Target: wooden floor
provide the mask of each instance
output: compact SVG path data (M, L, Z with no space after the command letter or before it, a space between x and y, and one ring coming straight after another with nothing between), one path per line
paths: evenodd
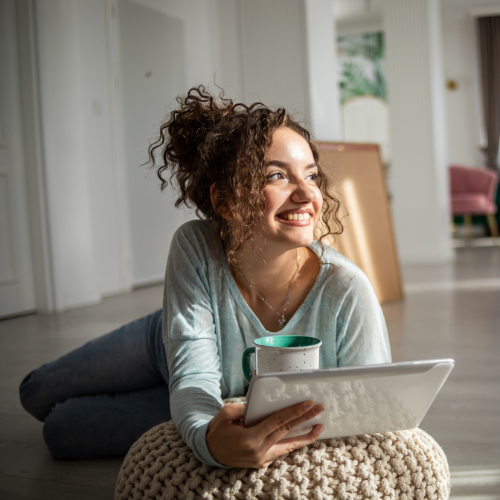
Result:
M387 322L395 361L450 357L456 359L456 367L427 414L421 427L435 437L446 452L452 473L452 498L466 500L500 500L500 248L457 248L457 257L453 264L437 266L411 266L404 269L407 294L405 301L388 304L383 307ZM105 299L102 304L53 315L34 315L0 321L0 500L88 500L112 499L120 459L68 462L52 460L42 438L42 424L24 412L19 403L17 389L22 378L32 369L59 356L93 338L160 307L162 291L159 286Z

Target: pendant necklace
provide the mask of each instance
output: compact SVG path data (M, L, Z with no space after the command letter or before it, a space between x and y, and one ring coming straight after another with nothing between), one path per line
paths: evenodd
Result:
M300 252L298 248L297 267L291 281L289 286L288 291L284 305L283 313L278 312L252 285L243 274L238 266L238 271L250 288L254 290L258 297L277 314L279 318L278 322L280 330L284 327L287 322L285 318L285 314L289 301L290 293L298 272L300 264Z

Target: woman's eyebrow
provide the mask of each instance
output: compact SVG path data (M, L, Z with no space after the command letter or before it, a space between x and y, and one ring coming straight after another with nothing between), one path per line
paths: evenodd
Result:
M275 166L283 168L289 168L289 163L277 160L270 160L265 162L265 166ZM313 163L308 165L304 168L307 169L318 168L318 165L315 163Z
M275 166L283 168L288 168L289 166L290 165L286 162L281 161L277 160L270 160L265 162L265 166Z

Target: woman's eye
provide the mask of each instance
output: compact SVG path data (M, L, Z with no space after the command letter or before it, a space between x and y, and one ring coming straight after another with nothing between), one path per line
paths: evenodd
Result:
M311 174L306 178L313 181L316 181L318 177L318 173L314 173L312 174Z
M269 181L274 180L278 180L285 179L285 177L283 173L281 172L276 172L267 176L267 180Z

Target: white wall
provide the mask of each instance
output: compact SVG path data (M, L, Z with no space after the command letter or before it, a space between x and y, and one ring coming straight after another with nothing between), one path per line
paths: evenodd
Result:
M195 217L192 210L173 207L178 193L169 187L162 193L156 172L140 165L148 161L147 151L149 144L157 138L160 124L177 104L175 98L186 93L189 88L202 84L218 93L214 83L225 89L227 97L243 99L241 49L239 23L240 19L240 4L232 0L208 1L192 1L121 0L117 3L118 15L114 21L117 31L114 41L120 48L120 63L116 76L120 83L117 92L121 107L124 142L122 147L124 171L127 182L128 216L132 249L132 284L138 286L162 280L171 239L177 228L185 221Z
M173 210L173 195L160 194L154 173L139 168L162 117L174 103L173 99L195 85L204 84L216 91L214 83L225 89L227 96L249 102L261 99L270 105L281 105L310 119L313 130L323 140L338 138L338 104L335 96L333 0L256 1L227 0L128 0L151 13L160 13L182 26L174 55L183 62L183 70L177 65L175 70L183 73L159 101L147 125L139 119L135 98L127 94L127 71L139 69L142 80L145 73L138 63L127 69L127 54L136 49L133 33L125 33L132 45L121 43L119 11L120 3L115 0L60 1L56 0L23 1L35 6L36 46L40 93L41 165L46 183L49 261L44 268L53 277L54 308L59 310L95 302L104 295L129 289L134 284L145 284L162 278L171 236L179 224L194 215ZM155 55L156 59L173 57L168 48ZM324 29L316 31L320 22Z
M219 77L227 78L229 86L234 88L235 92L240 93L238 78L231 74L231 69L227 70L226 61L230 64L236 62L235 53L238 49L237 41L232 37L237 35L236 27L238 20L238 1L228 0L133 0L134 3L153 9L175 19L182 21L185 27L184 36L186 71L185 76L187 88L200 84L211 84L215 80L219 85ZM229 56L227 61L222 55ZM220 44L226 44L221 49Z
M171 239L174 233L184 220L181 211L174 209L176 194L170 187L161 193L156 171L147 166L149 144L156 140L160 125L168 114L176 105L176 97L186 91L184 52L184 22L147 7L128 0L119 0L118 7L121 58L120 95L123 112L124 146L124 171L127 183L128 201L127 211L131 234L133 285L139 285L162 280Z
M392 208L396 236L401 262L442 262L452 258L448 232L449 214L446 139L446 113L444 95L440 13L439 5L432 0L384 0L384 8L388 77L388 89L393 150L391 173L393 200Z
M442 6L443 42L445 76L446 80L455 80L458 88L446 91L449 164L483 165L484 159L479 149L480 145L484 144L485 138L482 119L482 103L480 97L480 78L474 17L469 12L470 7L464 4L446 2Z
M219 49L214 51L218 54L217 65L217 71L215 77L216 83L222 87L228 96L237 100L244 100L245 96L244 79L242 27L241 8L240 1L230 0L217 0L217 11L212 10L214 22L214 27L216 38L215 45Z
M47 304L38 303L39 309L58 310L96 302L104 295L130 289L133 284L143 284L162 278L171 235L182 222L193 214L174 211L172 195L162 195L155 181L137 166L144 160L149 142L175 96L200 83L213 87L213 82L227 89L229 96L243 96L240 32L240 4L231 0L184 0L136 0L136 4L166 15L183 24L184 30L179 57L184 63L181 84L157 104L158 114L134 139L144 138L143 148L130 158L125 123L135 120L133 108L123 106L122 63L127 54L120 54L118 7L114 0L65 1L41 0L33 3L35 10L37 64L39 68L41 148L43 175L38 181L38 187L46 183L49 261L43 266L50 276L40 278L47 284L53 278L54 301Z
M124 210L127 201L124 197L122 180L123 172L123 165L119 164L117 153L119 147L114 113L116 107L114 87L110 70L111 58L109 43L109 4L102 0L93 0L79 3L79 31L81 62L81 94L84 111L83 119L85 163L90 201L90 210L94 267L96 285L101 296L128 289L131 280L128 220Z
M161 196L157 184L153 187L158 198L154 207L149 206L152 186L137 168L130 173L130 162L141 163L128 157L124 120L134 120L134 116L126 116L121 100L122 95L117 6L114 0L65 1L42 0L34 2L36 63L39 69L40 123L41 134L40 163L44 173L38 178L37 187L46 187L48 257L41 265L49 276L37 276L54 293L53 301L37 300L38 309L59 310L96 302L104 295L129 289L133 283L138 284L162 278L170 239L175 228L183 221L173 209L172 196ZM171 98L200 83L210 84L214 80L234 95L242 95L240 48L238 44L239 3L222 0L214 5L211 1L137 1L143 5L171 16L184 24L183 51L178 55L185 63L183 83L170 94ZM152 122L144 140L143 154L160 119ZM130 182L138 189L143 201L132 199L137 192L130 189ZM174 221L170 225L160 224L154 215L162 212L162 221ZM158 102L158 109L164 111L169 102ZM163 236L159 244L155 235ZM32 114L37 114L34 104ZM230 29L220 28L229 24Z
M242 86L246 102L251 103L260 101L272 107L282 106L289 112L296 114L297 119L304 120L316 140L340 140L339 108L336 69L335 30L333 0L259 0L247 1L239 0L241 34L239 38L241 46Z
M261 101L270 106L283 106L290 112L298 112L308 120L310 116L308 96L307 53L303 8L301 0L275 0L271 3L266 0L255 0L250 2L242 1L242 28L244 73L244 83L247 102Z
M113 123L109 113L113 107L108 69L110 65L107 37L106 15L107 3L103 0L76 1L39 0L35 5L40 93L41 122L51 251L55 296L55 310L96 302L104 294L127 289L130 284L126 258L127 243L123 210L118 191L119 175L114 148Z
M36 4L42 121L49 210L51 244L54 266L56 297L56 308L61 309L76 304L96 302L99 297L95 279L89 192L85 155L84 107L81 85L82 81L80 45L78 25L78 6L76 1L61 2L42 0Z

